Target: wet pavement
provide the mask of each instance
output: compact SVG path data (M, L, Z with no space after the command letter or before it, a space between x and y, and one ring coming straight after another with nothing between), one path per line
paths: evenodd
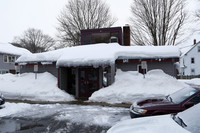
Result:
M23 111L18 112L4 116L0 117L0 133L106 133L109 128L113 125L122 120L130 119L129 114L128 108L116 107L111 107L84 105L78 105L60 104L46 105L34 104L30 104L31 108L24 108ZM4 111L9 110L8 105L12 107L12 103L9 103L4 109Z
M110 127L94 125L89 125L81 123L72 123L69 121L58 121L48 117L47 118L37 119L36 119L16 118L12 118L6 117L8 118L1 118L0 121L0 132L3 133L8 133L6 132L13 133L53 133L51 132L58 133L106 133L106 132Z

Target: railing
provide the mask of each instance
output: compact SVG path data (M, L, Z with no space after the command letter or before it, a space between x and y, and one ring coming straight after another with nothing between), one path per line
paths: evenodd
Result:
M187 79L200 78L200 75L179 75L178 74L177 79Z

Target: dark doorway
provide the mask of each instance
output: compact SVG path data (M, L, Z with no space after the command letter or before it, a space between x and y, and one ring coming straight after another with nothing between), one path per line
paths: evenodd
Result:
M80 68L79 71L79 97L87 97L87 98L91 96L93 92L96 92L94 91L99 90L99 68Z
M75 68L70 68L68 69L67 70L67 89L68 87L67 91L69 94L76 95L76 72Z

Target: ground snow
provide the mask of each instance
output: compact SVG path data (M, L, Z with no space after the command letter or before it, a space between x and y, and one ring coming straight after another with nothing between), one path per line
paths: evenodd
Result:
M148 72L145 76L145 77L141 74L140 73L131 71L127 72L122 72L121 70L117 70L116 76L114 84L108 87L101 89L98 91L94 92L90 98L89 99L90 101L94 101L112 103L130 103L139 98L151 97L156 96L161 96L170 94L184 87L189 86L182 82L179 82L177 79L170 76L166 74L161 70L152 70Z
M30 109L33 107L29 104L21 103L10 103L6 102L4 106L6 107L1 109L0 110L0 117L3 117L15 114L21 112L25 111L24 110Z
M167 95L172 93L184 87L188 86L184 82L200 83L198 79L189 80L185 80L181 82L174 78L166 74L161 70L154 70L150 71L146 74L144 79L142 74L133 71L125 72L120 71L122 70L117 70L116 74L115 81L110 87L103 88L98 91L94 92L88 101L96 102L117 103L131 103L137 99L142 98ZM75 100L74 97L63 91L57 87L57 78L46 72L41 74L37 74L37 80L34 73L25 73L20 75L16 75L8 74L0 75L0 92L2 92L6 98L13 99L27 100L38 101L71 101Z
M200 78L194 78L190 80L185 79L187 80L182 79L178 81L180 81L188 84L200 86Z
M51 73L44 72L46 73L38 74L37 75L37 79L35 79L35 74L33 73L26 73L19 75L8 74L0 75L0 92L2 92L5 96L6 98L17 99L39 101L71 101L75 99L70 95L61 90L57 87L57 78L50 74Z

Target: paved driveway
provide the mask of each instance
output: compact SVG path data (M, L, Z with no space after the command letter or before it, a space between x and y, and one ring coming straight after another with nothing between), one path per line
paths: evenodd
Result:
M109 107L90 105L81 105L59 104L49 104L45 105L37 104L28 104L16 103L18 104L11 103L7 103L6 107L2 110L0 110L0 116L2 112L4 115L0 117L0 132L53 132L80 133L103 133L107 131L111 126L115 124L119 121L127 119L130 119L129 114L128 108L116 107ZM17 107L18 111L10 111L12 105ZM6 111L11 113L6 114ZM18 108L23 108L21 110Z

